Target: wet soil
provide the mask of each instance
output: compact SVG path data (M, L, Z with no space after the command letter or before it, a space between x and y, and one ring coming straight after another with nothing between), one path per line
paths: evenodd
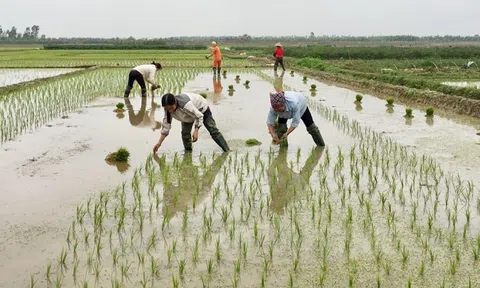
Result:
M28 82L33 80L53 77L64 74L74 72L81 69L0 69L0 87L3 87L20 83L24 82Z

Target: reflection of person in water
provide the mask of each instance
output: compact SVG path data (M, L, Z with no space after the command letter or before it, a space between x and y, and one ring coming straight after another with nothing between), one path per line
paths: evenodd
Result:
M324 147L315 147L312 151L299 173L296 173L289 167L287 159L287 149L280 149L276 158L272 162L267 171L267 175L270 187L271 198L270 209L279 214L282 214L285 206L287 206L295 195L294 188L298 196L307 191L309 180L314 168L316 167L324 151ZM274 174L277 177L274 179Z
M280 77L275 69L274 74L274 88L277 92L279 91L283 91L283 79L285 72L284 70L280 75Z
M219 104L220 100L222 96L221 91L222 93L223 88L221 82L221 78L219 77L213 79L213 87L214 91L213 98L213 104Z
M155 112L158 105L154 101L152 96L151 103L151 108L148 114L146 108L146 97L141 97L141 105L139 110L136 115L133 106L128 98L124 98L125 104L127 108L128 112L129 120L132 126L146 127L150 127L154 130L160 128L161 126L160 122L155 121Z
M218 154L212 164L208 166L201 176L199 173L199 168L193 164L192 156L192 152L185 153L182 161L179 166L178 170L170 168L169 183L163 183L164 194L163 195L164 211L166 210L168 216L172 217L178 212L182 212L190 206L193 202L193 198L198 191L196 202L197 207L207 197L208 193L212 188L213 184L218 173L225 162L228 156L226 153ZM164 159L160 158L157 154L154 154L154 159L159 165L161 170L167 169L167 164ZM175 175L182 175L182 179L177 179L176 184L174 179ZM198 182L194 180L198 178Z

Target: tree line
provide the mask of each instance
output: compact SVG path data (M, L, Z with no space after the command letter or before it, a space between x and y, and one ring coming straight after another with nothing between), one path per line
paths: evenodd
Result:
M3 40L19 40L24 39L33 40L42 39L46 39L46 36L44 34L40 36L40 26L38 25L34 25L30 27L26 27L25 31L23 33L19 32L16 26L11 27L10 29L4 30L2 26L0 24L0 39Z

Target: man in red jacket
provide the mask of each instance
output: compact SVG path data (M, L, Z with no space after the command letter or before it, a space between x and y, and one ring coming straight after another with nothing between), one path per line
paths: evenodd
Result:
M277 71L277 68L279 64L280 64L284 72L285 70L283 59L284 53L282 45L279 43L276 44L276 49L273 55L276 58L274 66L274 70Z

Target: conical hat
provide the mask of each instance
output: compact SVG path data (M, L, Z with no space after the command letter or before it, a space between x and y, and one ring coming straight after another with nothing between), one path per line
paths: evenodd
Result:
M282 46L278 41L278 44L277 42L275 46L278 47L282 47Z

